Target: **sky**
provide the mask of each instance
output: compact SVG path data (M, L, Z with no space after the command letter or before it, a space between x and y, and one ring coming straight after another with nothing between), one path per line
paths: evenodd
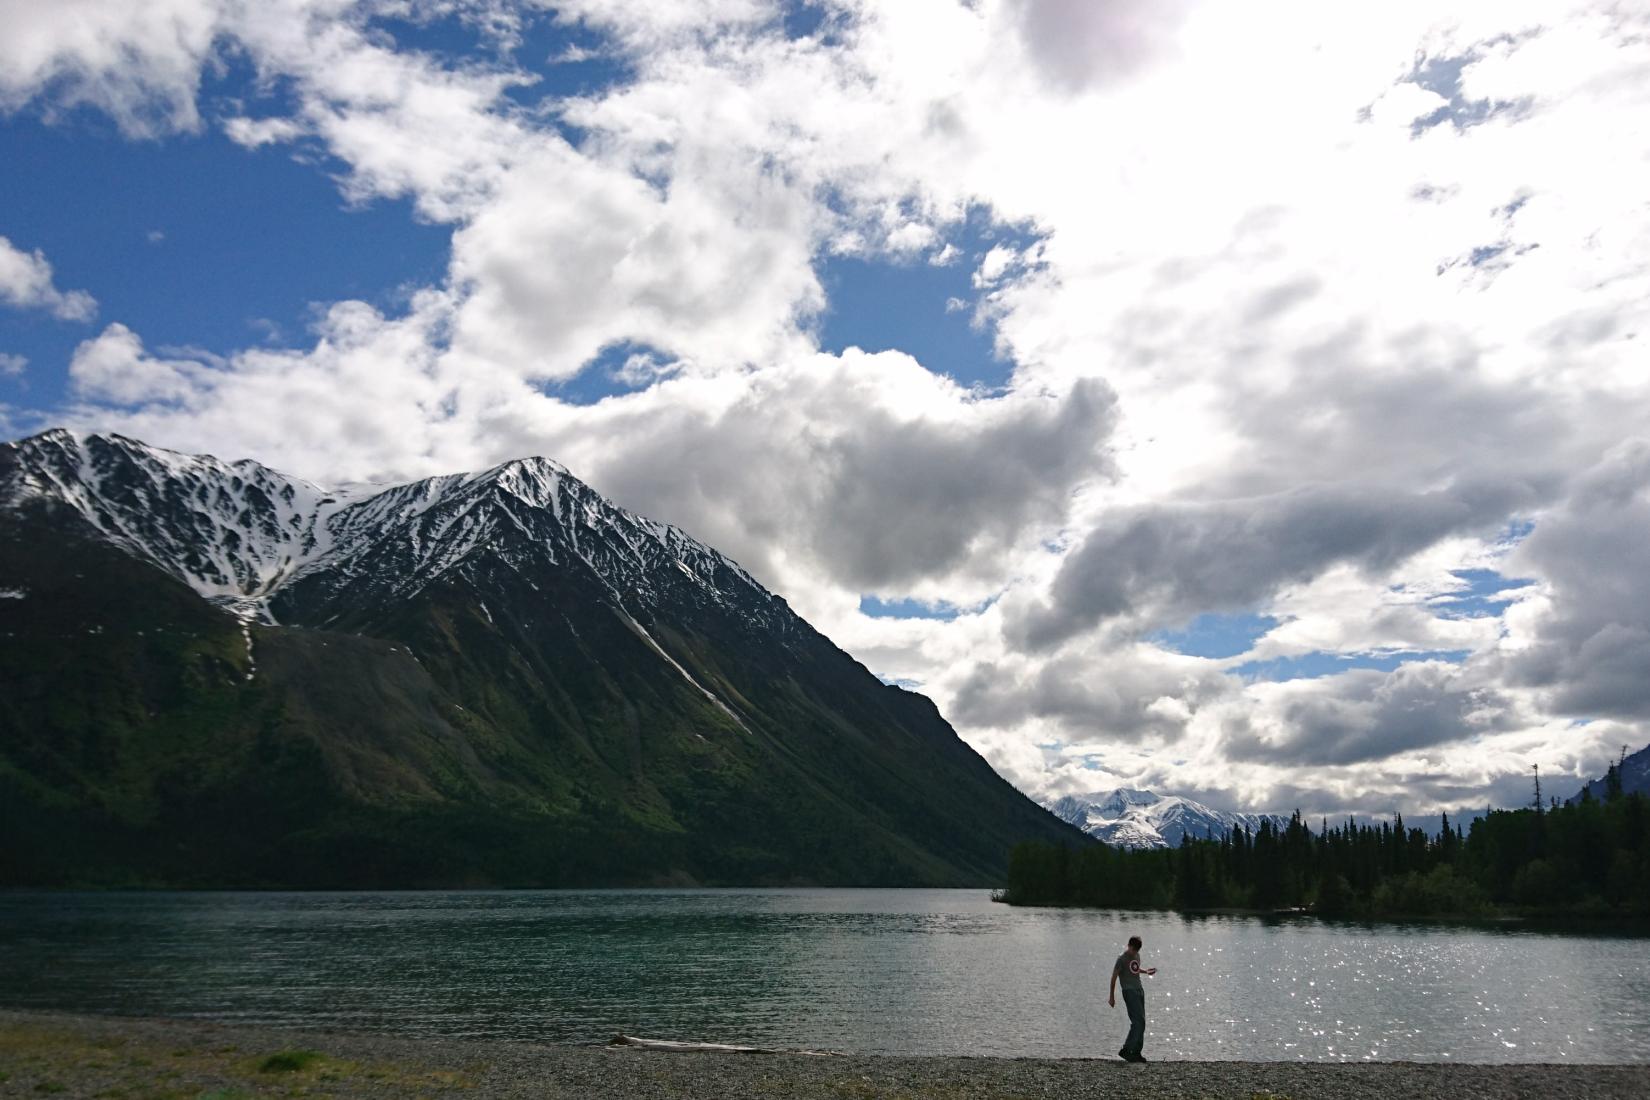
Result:
M1140 786L1246 810L1417 814L1526 801L1532 764L1561 795L1650 739L1650 162L1650 13L1638 5L1564 0L1345 4L1176 0L151 0L0 1L0 437L62 425L264 464L320 482L403 480L545 454L623 506L674 523L731 555L880 677L932 696L962 736L1025 792L1042 796Z

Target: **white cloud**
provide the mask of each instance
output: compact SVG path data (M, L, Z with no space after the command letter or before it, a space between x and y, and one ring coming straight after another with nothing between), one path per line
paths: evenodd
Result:
M9 377L18 377L22 375L27 365L26 357L10 353L0 353L0 376Z
M291 112L243 109L220 125L246 147L305 136L339 160L350 201L399 196L454 231L449 277L395 317L349 301L330 307L306 348L244 350L213 366L147 355L134 331L113 325L75 355L79 418L175 446L248 454L314 477L414 476L530 452L552 453L623 502L680 523L738 556L879 672L922 681L973 742L1027 788L1093 786L1097 777L1223 792L1234 801L1389 809L1394 798L1473 801L1535 760L1571 775L1602 764L1610 739L1650 737L1642 702L1643 502L1629 487L1650 398L1639 346L1650 327L1650 171L1637 155L1650 128L1650 38L1642 15L1607 5L1393 3L1349 10L1290 0L1251 7L1040 0L844 0L829 7L830 34L785 42L776 5L755 0L577 1L554 13L593 32L626 81L531 113L504 94L527 77L501 60L397 51L359 6L315 0L218 7L172 0L141 20L116 4L24 5L0 51L0 107L93 105L135 135L198 127L198 73L226 43L291 92ZM817 354L824 255L975 265L974 320L989 329L1014 373L1006 393L981 399L904 355ZM1470 655L1281 684L1244 683L1225 662L1166 653L1151 633L1208 612L1269 614L1278 620L1241 660L1415 650ZM1504 613L1461 619L1433 600L1462 568L1512 569L1536 580ZM575 409L553 396L605 349L639 347L624 377L643 391ZM856 610L862 592L980 607L949 622L868 620ZM43 258L10 250L33 306L64 310ZM960 230L992 219L1017 232L966 258ZM482 3L463 10L508 41L520 12ZM1509 553L1504 531L1528 521L1535 533Z
M97 303L90 294L82 290L61 291L53 285L53 268L40 250L25 252L0 235L0 301L19 309L44 309L60 320L89 321L96 315Z
M158 359L147 354L138 335L121 323L111 323L100 335L77 346L70 363L69 374L77 394L88 399L106 401L120 405L166 404L188 401L197 396L198 384L206 379L206 368L194 361Z
M288 118L276 117L255 119L241 116L225 118L222 123L225 134L234 142L249 149L254 149L271 144L288 143L304 135L305 129L300 123Z
M333 305L314 327L315 345L304 351L249 347L217 367L189 360L163 360L147 355L137 334L118 324L78 348L70 370L79 394L89 402L67 410L72 426L114 428L139 439L163 439L183 450L258 456L277 468L337 481L376 480L423 476L479 462L469 440L454 444L455 427L443 415L451 396L435 376L432 329L442 323L445 305L438 294L418 296L405 317L389 319L364 303L346 301Z
M45 92L54 107L91 106L108 113L128 135L149 137L174 130L193 130L199 125L196 97L200 72L224 17L224 5L208 0L151 0L140 5L120 0L55 0L50 4L27 0L0 0L0 24L7 28L0 40L0 109L14 109Z

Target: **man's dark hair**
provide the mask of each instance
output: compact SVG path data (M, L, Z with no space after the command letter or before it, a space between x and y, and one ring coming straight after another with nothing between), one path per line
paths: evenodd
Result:
M1129 948L1137 950L1141 947L1142 943L1140 936L1131 936L1127 942Z

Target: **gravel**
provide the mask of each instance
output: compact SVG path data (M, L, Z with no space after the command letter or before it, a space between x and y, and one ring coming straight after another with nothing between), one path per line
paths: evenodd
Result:
M1478 1065L1401 1063L1165 1062L1131 1066L1112 1059L815 1056L766 1053L680 1053L613 1047L412 1038L381 1034L308 1032L205 1021L85 1016L0 1010L0 1096L197 1098L219 1100L266 1095L351 1097L430 1096L706 1100L801 1098L828 1100L957 1100L964 1098L1238 1098L1242 1100L1314 1100L1318 1098L1415 1098L1425 1100L1526 1097L1597 1100L1650 1097L1650 1065Z

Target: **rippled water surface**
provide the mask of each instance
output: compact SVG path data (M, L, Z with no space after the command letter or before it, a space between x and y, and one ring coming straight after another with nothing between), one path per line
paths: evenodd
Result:
M1159 976L1147 980L1148 1056L1190 1058L1508 1061L1650 1061L1650 940L1429 926L1363 926L1132 913L1021 909L992 904L983 891L803 889L774 891L112 894L0 894L0 1005L508 1039L599 1041L614 1034L836 1049L855 1052L1089 1056L1114 1052L1127 1026L1123 1011L1105 1006L1108 971L1128 934L1140 934Z

